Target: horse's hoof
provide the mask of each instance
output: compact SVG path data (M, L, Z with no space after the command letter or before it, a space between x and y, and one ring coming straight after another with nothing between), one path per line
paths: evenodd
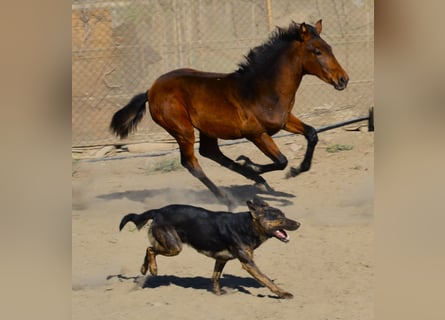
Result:
M294 177L301 173L302 171L300 167L291 167L287 173L286 174L286 178L289 178Z
M247 157L243 155L240 155L235 161L241 165L244 166L251 164L252 164L252 161Z

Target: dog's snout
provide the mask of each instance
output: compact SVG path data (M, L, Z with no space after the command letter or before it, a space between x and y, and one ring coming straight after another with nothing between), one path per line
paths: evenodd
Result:
M299 228L300 227L300 223L297 221L288 219L287 224L287 225L286 229L289 230L295 230Z

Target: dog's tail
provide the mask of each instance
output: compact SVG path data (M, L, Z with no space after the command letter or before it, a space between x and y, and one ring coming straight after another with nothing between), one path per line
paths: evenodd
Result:
M119 227L120 232L128 222L133 222L139 230L151 219L153 219L153 210L150 210L143 213L139 214L132 213L128 214L122 218Z
M110 128L113 133L122 139L127 137L131 132L135 131L138 124L141 120L145 113L146 109L146 103L148 100L148 91L134 96L128 104L114 114L111 121Z

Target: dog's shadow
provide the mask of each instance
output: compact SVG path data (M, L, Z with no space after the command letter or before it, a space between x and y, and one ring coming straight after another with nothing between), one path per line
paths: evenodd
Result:
M121 274L107 276L107 280L116 278L120 281L131 281L144 289L148 288L153 289L161 287L173 285L184 288L192 288L198 290L204 290L212 293L211 279L199 276L195 277L180 277L173 275L143 276L125 276ZM221 289L229 292L234 291L240 292L246 294L252 294L249 290L249 288L263 288L264 286L254 279L249 277L241 277L228 274L223 274L219 281L220 283ZM271 298L276 298L278 297L267 295ZM257 295L260 297L264 297L264 295Z
M158 189L130 190L122 192L117 192L106 194L96 196L101 199L110 200L121 199L126 198L133 201L141 202L145 202L145 200L158 196L163 196L168 195L169 199L174 202L182 202L186 194L187 199L194 199L194 204L218 204L219 202L209 190L205 189L198 191L182 188L164 188L162 189ZM250 200L258 196L264 200L280 206L288 206L293 204L288 198L294 198L295 195L279 191L264 191L253 185L244 185L242 186L237 186L223 187L222 189L231 194L237 205L243 207L245 206L247 200ZM174 200L176 198L179 200Z

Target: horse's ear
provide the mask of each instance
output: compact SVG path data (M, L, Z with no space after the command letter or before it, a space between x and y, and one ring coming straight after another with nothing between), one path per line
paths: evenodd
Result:
M315 25L315 29L318 35L320 35L320 34L322 30L322 19L321 19L317 21Z
M308 28L304 22L300 24L300 29L299 29L302 40L305 41L309 39L310 37L310 33L308 29Z

